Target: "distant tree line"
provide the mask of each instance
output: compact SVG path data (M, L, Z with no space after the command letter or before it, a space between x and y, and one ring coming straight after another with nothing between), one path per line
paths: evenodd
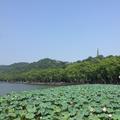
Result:
M120 78L119 80L120 72L120 56L109 56L105 57L101 55L98 56L93 58L94 57L90 57L84 60L71 63L53 60L46 58L47 59L43 59L37 62L31 63L18 63L7 66L0 66L0 80L3 81L22 82L34 82L53 83L58 83L62 82L64 83L68 83L93 84L95 83L100 84L120 84Z

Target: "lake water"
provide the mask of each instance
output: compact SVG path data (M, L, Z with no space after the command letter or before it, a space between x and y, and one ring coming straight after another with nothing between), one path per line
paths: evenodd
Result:
M28 91L36 89L42 89L50 87L51 86L45 85L34 85L26 84L12 83L0 82L0 96L3 95L8 94L6 93L11 93L12 91L16 92L25 91L27 90Z

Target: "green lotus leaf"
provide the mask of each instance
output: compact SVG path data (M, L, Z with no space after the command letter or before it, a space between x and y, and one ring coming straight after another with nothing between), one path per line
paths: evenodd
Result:
M34 118L35 116L36 115L32 113L28 113L25 115L25 119L26 118L30 120Z

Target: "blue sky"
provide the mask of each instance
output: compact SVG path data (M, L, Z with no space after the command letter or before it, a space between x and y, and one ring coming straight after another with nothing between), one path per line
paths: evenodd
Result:
M24 62L22 61L29 62L36 61L43 58L47 57L60 60L71 61L80 60L88 57L89 56L96 56L96 49L98 48L100 49L100 53L106 56L111 54L114 55L120 55L120 0L0 0L0 64L10 64L16 62Z

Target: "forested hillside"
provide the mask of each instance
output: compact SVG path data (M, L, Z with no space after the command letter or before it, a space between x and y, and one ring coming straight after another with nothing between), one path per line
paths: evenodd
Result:
M58 61L50 59L49 58L43 59L37 62L31 63L16 63L11 65L5 66L4 65L0 66L0 80L3 81L20 82L18 81L25 82L37 82L50 83L55 82L55 83L59 82L76 83L82 83L80 84L89 83L94 83L115 84L119 84L120 82L119 76L120 74L120 56L109 56L105 57L101 55L97 57L90 57L84 60L75 62L73 63Z

